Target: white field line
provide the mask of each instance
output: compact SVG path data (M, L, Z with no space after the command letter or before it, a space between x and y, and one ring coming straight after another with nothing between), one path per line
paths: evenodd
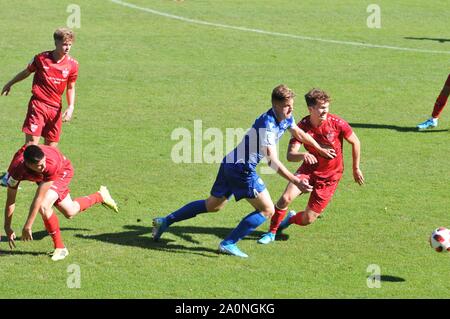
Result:
M330 43L343 45L347 45L371 48L388 49L392 50L438 54L450 54L450 51L445 51L421 49L374 44L349 41L344 41L311 37L285 33L273 32L257 29L222 24L192 19L174 15L144 7L142 7L120 0L109 0L112 2L123 6L168 18L194 24L203 25L220 28L236 30L240 31L257 33L274 36L292 38L300 40Z

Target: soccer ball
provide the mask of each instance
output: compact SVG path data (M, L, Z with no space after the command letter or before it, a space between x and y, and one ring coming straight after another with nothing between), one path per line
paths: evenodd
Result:
M450 230L444 227L439 227L433 231L429 239L431 247L436 251L439 252L445 252L450 251Z

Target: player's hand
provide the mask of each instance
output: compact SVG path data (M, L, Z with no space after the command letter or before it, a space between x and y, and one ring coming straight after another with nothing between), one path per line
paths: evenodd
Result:
M14 231L10 228L5 228L5 231L8 239L8 243L11 250L12 249L16 247L15 242L16 236Z
M336 156L336 151L332 148L321 148L321 150L319 150L320 155L326 158L331 159L335 158Z
M64 113L63 113L62 117L62 121L65 122L69 122L71 120L74 108L72 107L68 107Z
M309 153L305 153L304 156L304 162L308 164L315 164L319 161L317 159L313 154Z
M294 184L300 189L302 193L308 193L313 191L313 186L309 184L309 180L306 178L297 178L297 180Z
M360 169L358 168L353 170L353 174L355 182L359 184L359 185L363 185L364 183L364 177Z
M33 240L32 233L32 229L30 228L26 228L24 227L22 231L22 240L25 241L31 241Z
M2 90L1 95L3 96L7 96L9 94L11 87L7 85L5 85Z

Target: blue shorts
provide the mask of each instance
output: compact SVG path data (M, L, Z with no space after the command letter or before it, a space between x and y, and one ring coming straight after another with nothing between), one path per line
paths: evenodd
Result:
M231 164L221 163L215 182L210 193L217 198L225 197L229 198L234 195L236 202L243 198L256 198L260 193L266 189L265 184L255 171L248 168L243 164Z

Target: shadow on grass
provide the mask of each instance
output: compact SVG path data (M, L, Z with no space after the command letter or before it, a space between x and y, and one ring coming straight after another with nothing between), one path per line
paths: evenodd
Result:
M44 231L33 232L33 240L36 241L42 240L44 238L48 236L49 236L47 231L46 230L42 230ZM62 228L60 229L64 239L64 232L67 231L92 231L89 229L77 228L73 228L70 227L66 228ZM6 236L0 236L0 240L1 242L5 242L7 243L8 241ZM16 241L21 241L21 237L17 235L21 234L18 232L16 232L16 233Z
M404 39L413 40L423 40L436 41L441 43L450 42L450 39L443 38L439 38L423 37L404 37Z
M385 282L404 282L407 281L403 278L389 275L381 275L380 277L380 281Z
M164 251L179 253L190 253L200 255L207 257L218 257L218 250L205 247L191 247L180 244L176 244L174 240L162 237L158 242L154 242L151 236L151 227L147 226L130 225L126 225L123 232L107 233L96 235L86 235L76 234L75 237L83 239L95 240L112 244ZM193 244L202 244L199 241L194 239L192 235L199 234L213 235L217 237L221 240L227 236L232 230L232 228L218 227L181 226L171 226L167 232ZM244 239L249 240L255 240L259 239L263 232L255 232ZM219 242L218 240L217 247Z
M9 248L8 244L8 240L6 236L0 236L0 242L4 243L8 249L0 249L0 258L1 256L20 255L30 255L35 256L48 255L50 251L51 247L49 245L49 251L47 252L39 252L23 251L19 249L21 248L15 248L11 250ZM48 231L39 231L34 233L33 234L33 241L38 241L43 239L48 236L49 236L47 232ZM90 231L90 229L76 228L72 228L68 227L70 228L61 228L61 232L68 231ZM16 242L20 242L21 241L21 237L16 237Z
M12 250L6 250L0 249L0 258L4 256L19 255L28 255L37 256L48 255L48 252L41 252L23 251L17 249L19 248L16 248Z
M394 130L400 132L407 132L428 133L432 133L447 132L450 130L448 129L439 129L423 130L419 130L415 127L403 127L394 125L384 124L380 124L358 123L349 123L351 127L357 128L370 129L385 129Z

